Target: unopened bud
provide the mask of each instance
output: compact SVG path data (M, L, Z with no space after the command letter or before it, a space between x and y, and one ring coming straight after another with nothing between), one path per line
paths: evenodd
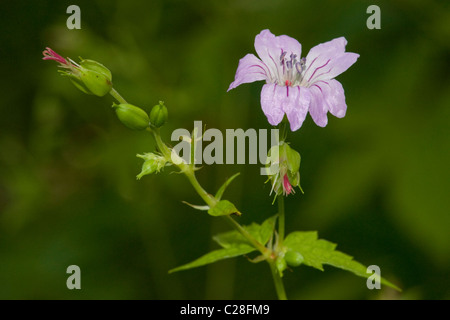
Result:
M145 160L142 167L141 172L137 175L137 179L141 179L144 175L146 175L159 172L166 164L167 163L166 159L162 156L152 153L146 153L142 155L139 154L136 156Z
M115 110L117 116L122 123L127 127L133 130L142 130L146 129L149 125L149 118L146 112L140 108L129 104L114 104L112 106Z
M299 266L303 263L304 259L303 255L296 251L290 250L285 253L284 257L288 265L295 267Z
M150 124L155 127L158 128L165 124L167 120L168 116L168 111L163 101L160 101L158 105L155 105L152 109L150 113Z
M99 96L103 96L110 92L112 88L112 75L109 69L97 61L85 59L78 64L69 58L64 58L48 47L43 52L43 60L52 60L58 62L63 70L58 71L64 76L67 76L73 83L76 87L85 93Z
M293 149L285 142L281 142L280 145L274 146L269 150L267 168L269 177L272 182L272 190L278 195L284 194L285 196L295 192L293 188L298 186L301 191L300 182L300 175L299 171L301 158L299 153ZM278 170L273 170L274 166Z
M283 276L283 272L287 267L286 261L283 256L278 256L276 259L275 264L278 271L281 277Z
M112 87L112 75L109 69L100 63L93 60L86 60L88 59L80 61L80 72L79 77L81 81L87 89L88 93L99 96L103 96L107 94L111 91Z

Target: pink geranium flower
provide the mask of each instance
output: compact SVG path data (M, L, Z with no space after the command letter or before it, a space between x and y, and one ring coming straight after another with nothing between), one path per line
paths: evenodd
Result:
M340 83L334 78L346 70L355 63L359 55L355 53L345 52L346 39L341 37L316 46L310 50L306 58L301 58L301 44L296 40L285 35L275 36L268 30L263 30L255 39L255 48L259 58L252 54L248 54L240 60L234 80L230 85L228 91L242 84L262 80L266 81L261 92L261 107L271 125L278 125L286 114L292 131L298 130L304 121L308 111L316 124L322 127L326 126L328 121L327 116L328 111L335 116L341 118L345 116L347 107L345 101L344 89Z

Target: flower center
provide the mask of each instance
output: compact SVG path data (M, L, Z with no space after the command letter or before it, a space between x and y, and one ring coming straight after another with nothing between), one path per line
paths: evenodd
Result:
M293 53L290 54L289 59L286 57L288 52L283 50L280 56L280 60L279 77L278 82L280 85L291 86L299 85L303 77L304 72L305 68L306 59L304 57L297 61L297 55Z

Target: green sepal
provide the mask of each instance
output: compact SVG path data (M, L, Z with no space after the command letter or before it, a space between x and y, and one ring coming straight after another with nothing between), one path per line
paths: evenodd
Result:
M324 271L323 264L330 265L353 273L358 276L365 278L369 278L372 274L367 273L367 268L363 265L355 260L350 256L334 249L337 245L326 240L319 239L316 231L301 232L297 231L289 234L285 239L283 245L289 250L295 251L301 254L304 259L303 263L308 266ZM402 291L398 287L381 277L381 283L397 290Z
M285 147L283 148L283 152L286 157L287 165L290 172L295 173L299 171L300 167L301 157L299 153L295 150L291 148L288 144L284 143L282 147Z
M110 70L102 64L96 61L88 59L83 59L80 57L81 62L78 64L83 68L89 70L94 71L103 75L110 81L112 80L112 74Z
M275 265L278 272L281 278L282 276L283 278L283 271L287 268L287 264L285 258L281 256L278 256L275 261Z
M218 200L220 200L224 192L228 186L236 177L240 175L240 173L236 173L228 179L227 180L219 189L215 195L215 198Z
M240 216L241 214L231 202L227 200L222 200L218 202L217 202L215 206L211 207L208 211L208 213L212 216L223 216L233 214Z
M146 153L142 154L137 154L136 156L140 158L144 159L144 163L143 163L141 171L136 177L139 181L143 176L148 175L153 173L157 173L167 165L168 165L167 160L162 156L157 154L151 153Z

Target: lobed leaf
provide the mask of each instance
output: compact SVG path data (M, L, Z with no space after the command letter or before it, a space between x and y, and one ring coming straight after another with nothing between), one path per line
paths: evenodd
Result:
M287 248L298 252L302 254L304 258L304 264L323 271L323 264L330 265L351 272L360 277L369 278L372 274L366 272L367 268L363 265L355 260L350 256L335 249L337 245L326 240L318 239L317 231L302 232L296 231L298 232L293 232L286 237L283 243ZM401 291L398 287L381 277L381 283L397 290Z

